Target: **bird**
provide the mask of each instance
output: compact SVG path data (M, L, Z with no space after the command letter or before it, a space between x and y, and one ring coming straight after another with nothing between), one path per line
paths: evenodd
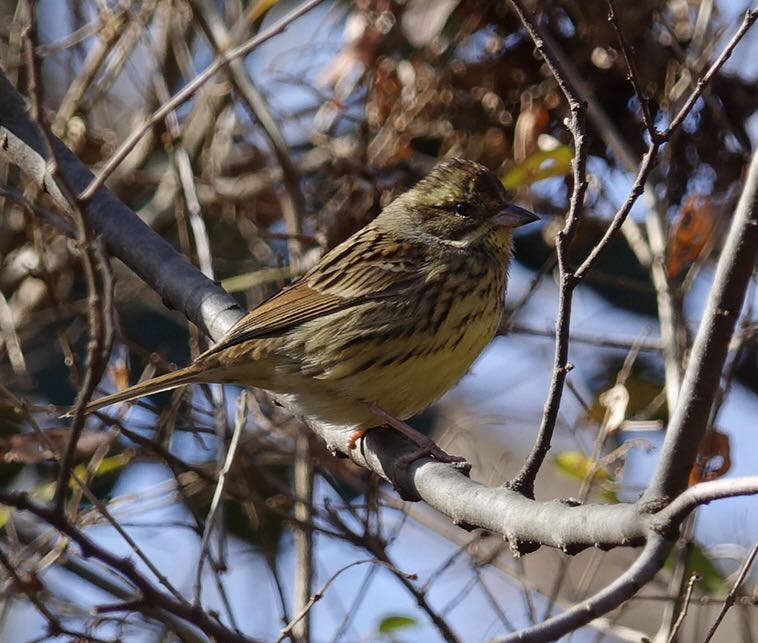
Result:
M388 204L374 220L328 252L303 276L246 314L218 342L187 366L87 403L85 413L117 403L195 383L237 384L271 391L308 421L349 432L349 449L370 429L389 425L419 446L420 453L448 462L463 460L447 453L404 421L433 403L458 382L497 331L504 308L509 266L512 258L514 228L539 220L531 211L514 204L499 178L490 170L474 161L455 158L439 162L426 177Z

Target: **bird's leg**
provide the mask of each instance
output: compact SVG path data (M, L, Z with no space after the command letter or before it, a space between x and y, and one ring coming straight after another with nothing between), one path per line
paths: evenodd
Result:
M365 403L368 409L376 416L417 445L420 448L407 456L404 456L403 461L408 464L422 457L430 456L444 463L466 463L465 457L449 455L441 448L429 437L421 433L403 421L393 416L374 404L370 403ZM360 439L361 435L353 439L357 431L351 436L350 443L354 443L355 440Z
M348 446L349 450L355 449L358 441L366 435L370 429L359 429L351 432L348 440Z

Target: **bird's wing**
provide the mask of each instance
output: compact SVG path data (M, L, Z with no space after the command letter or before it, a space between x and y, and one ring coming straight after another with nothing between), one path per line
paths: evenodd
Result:
M374 299L390 297L410 288L419 281L417 249L413 245L388 239L374 232L353 237L326 254L302 279L281 291L247 314L213 347L203 355L210 355L231 346L255 339L275 336L313 319L343 310Z

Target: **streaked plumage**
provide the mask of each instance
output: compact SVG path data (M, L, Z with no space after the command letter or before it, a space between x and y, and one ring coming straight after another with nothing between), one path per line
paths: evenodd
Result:
M387 206L374 221L325 255L305 276L244 316L221 341L186 368L159 377L90 403L88 410L193 382L238 383L281 393L309 419L353 431L382 424L364 403L370 403L403 420L434 402L463 376L494 334L502 314L512 242L511 229L536 218L509 203L502 185L491 171L471 161L453 160L439 164L425 179Z

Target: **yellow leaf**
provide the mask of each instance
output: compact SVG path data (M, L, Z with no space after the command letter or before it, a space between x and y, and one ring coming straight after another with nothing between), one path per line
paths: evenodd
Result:
M599 463L583 453L576 451L567 451L556 455L554 460L557 467L560 471L571 477L580 481L584 481L589 476L594 475L595 479L608 481L612 479L610 473Z
M274 6L279 0L260 0L249 9L248 18L249 24L254 24Z
M562 145L550 150L539 150L533 153L520 163L510 168L501 179L504 186L511 190L522 186L529 185L547 178L557 176L565 176L571 172L571 163L573 156L572 150L568 146Z
M48 501L52 500L55 494L56 485L56 481L50 481L48 482L44 482L32 489L31 495L36 499L41 500Z
M124 452L103 458L98 466L91 476L88 475L88 469L87 464L83 463L78 465L74 468L74 472L80 480L86 480L100 476L106 475L112 472L117 471L127 465L134 458L134 453L131 449ZM74 489L79 488L73 476L69 482L69 486Z
M221 282L222 287L228 292L232 293L236 292L240 292L252 287L287 279L292 276L292 270L287 266L279 268L265 268L255 271L234 276L226 279Z
M602 483L609 483L613 481L613 477L609 471L600 463L580 452L576 451L566 451L555 456L554 462L558 470L572 478L582 482L588 479L599 481ZM619 501L615 493L612 489L606 488L601 491L601 496L609 502L616 503Z

